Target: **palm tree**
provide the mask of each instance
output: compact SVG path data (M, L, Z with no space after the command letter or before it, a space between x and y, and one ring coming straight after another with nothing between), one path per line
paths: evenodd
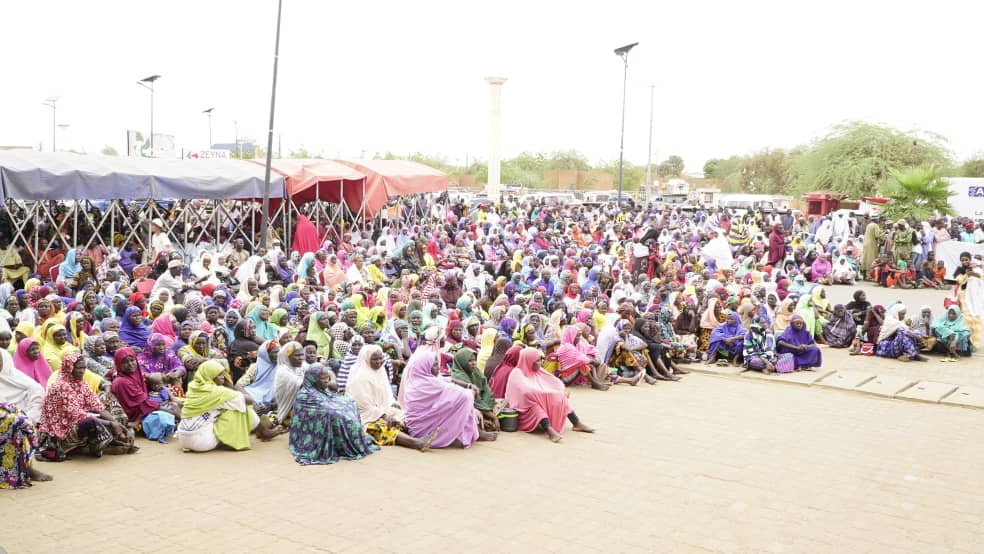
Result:
M882 188L882 195L892 200L882 211L883 215L891 219L900 218L913 218L917 220L927 220L938 215L956 215L949 203L949 197L957 193L950 190L949 183L946 179L940 177L938 169L934 166L913 168L903 173L893 172L894 181L887 182Z

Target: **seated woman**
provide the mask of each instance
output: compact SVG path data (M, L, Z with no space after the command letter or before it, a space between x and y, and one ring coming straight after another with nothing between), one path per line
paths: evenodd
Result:
M807 329L806 324L802 316L796 314L791 317L789 326L785 330L776 340L777 344L776 351L779 355L788 354L793 355L794 369L801 370L810 370L822 366L822 354L813 337L812 333Z
M725 317L725 321L713 330L710 336L706 364L716 363L720 366L725 366L729 360L736 366L741 362L743 345L746 332L741 326L736 312L728 312Z
M594 390L607 390L611 386L607 383L608 375L608 367L595 360L596 348L581 337L587 330L580 324L576 323L568 326L563 330L560 344L555 352L556 361L559 362L558 377L567 385L589 383Z
M507 349L499 361L492 370L488 381L492 392L493 398L500 399L505 397L505 392L509 377L519 362L519 355L523 347L518 345L511 345ZM489 365L496 361L494 358L490 358ZM506 341L507 339L500 339Z
M832 284L838 284L853 285L857 276L857 272L850 262L847 256L839 256L831 271L831 276Z
M40 457L46 461L64 461L72 452L83 451L96 458L105 454L122 454L129 451L122 447L108 448L115 438L122 441L128 440L126 431L105 408L88 385L82 380L85 372L85 363L80 352L71 352L65 356L56 380L49 388L42 405L39 429L41 434Z
M41 409L45 392L42 386L24 372L15 367L14 360L6 350L0 348L0 403L8 404L27 416L31 422L36 422L40 419ZM4 481L0 479L0 487ZM8 412L14 412L12 407Z
M959 307L954 305L949 307L944 315L933 321L931 325L932 333L937 339L935 351L945 354L944 362L953 362L958 360L960 356L968 357L972 355L975 346L971 344L971 331L964 321L963 315Z
M125 343L136 350L141 350L146 346L151 334L149 327L144 322L144 318L139 307L129 306L125 311L121 320L121 324L119 332L119 338Z
M136 353L128 347L117 349L114 355L116 376L110 389L131 423L140 424L144 434L148 439L166 443L166 436L174 433L176 418L180 409L177 405L162 407L160 403L150 398L144 376L139 366Z
M596 360L599 364L609 367L611 374L610 378L617 384L624 383L636 386L643 376L647 377L647 383L654 384L656 379L646 374L647 371L655 372L645 343L637 339L634 343L635 348L630 347L629 340L633 327L629 320L620 319L615 322L604 327L598 337Z
M648 376L655 380L678 381L682 378L677 376L690 373L678 365L671 355L675 350L678 354L682 351L675 346L681 344L673 341L668 341L663 338L664 327L655 320L644 317L636 318L632 337L646 345L650 364L647 369ZM653 380L647 378L647 383L654 384ZM665 329L668 334L672 329Z
M478 394L477 387L464 388L437 376L439 354L430 348L420 348L411 358L406 367L401 391L409 434L416 438L429 437L436 429L438 433L431 445L436 448L451 446L466 448L476 441L494 441L497 433L482 431L473 404Z
M552 442L560 442L565 426L565 420L569 420L573 425L573 431L593 433L593 429L581 422L570 406L564 384L556 377L542 370L541 365L542 357L540 351L534 348L525 348L520 352L518 364L515 371L511 372L506 389L507 404L519 413L518 429L529 433L538 430L543 431Z
M495 411L495 401L491 390L483 373L477 370L476 351L463 346L455 355L452 362L451 379L458 385L467 388L474 387L479 391L473 407L482 414L482 428L491 431L499 431L499 426Z
M796 313L802 317L808 331L812 334L814 338L823 341L822 332L830 315L829 308L829 303L826 298L826 293L823 286L817 285L809 295L805 294L798 300Z
M359 359L351 374L346 392L357 404L361 421L367 433L377 446L396 445L425 451L429 450L433 441L437 436L437 428L427 437L420 439L414 438L405 432L405 416L395 399L388 375L384 368L385 357L381 348L376 345L369 345L360 350Z
M319 364L308 368L304 374L303 383L294 400L290 425L289 450L300 465L331 464L341 459L354 460L362 458L380 449L363 429L356 401L338 393L333 371Z
M824 324L822 332L824 342L832 348L847 348L853 345L857 335L857 325L850 312L849 313L843 304L836 304L834 308L829 320Z
M0 400L0 450L4 453L0 458L0 489L17 489L31 486L31 481L51 481L52 477L36 469L32 463L38 444L38 440L33 422L29 416L17 406Z
M904 304L896 303L886 311L875 346L875 355L882 357L895 358L901 361L929 361L926 357L919 354L920 345L923 337L906 327L904 320L906 309Z
M279 352L276 357L277 361L274 380L274 392L277 408L277 422L286 422L291 414L298 392L302 387L306 368L304 362L304 349L302 345L294 340L280 347ZM337 388L337 377L335 383Z
M746 369L770 374L774 372L777 359L775 340L771 330L763 326L760 318L754 317L743 340L743 364Z
M257 359L250 383L241 388L253 401L253 409L261 415L276 409L278 405L275 393L275 383L277 368L277 361L280 350L279 342L271 339L262 343L257 351Z
M168 384L181 384L185 378L186 370L178 357L167 345L165 337L157 332L149 337L144 350L137 355L137 360L140 366L141 372L145 374L160 373Z
M181 420L176 434L179 444L184 451L206 452L214 449L221 444L235 450L244 450L250 448L249 432L256 430L257 435L264 441L270 440L283 431L282 427L270 425L269 421L260 419L252 408L253 400L249 395L231 388L231 383L226 383L227 369L219 361L211 360L200 365L189 387L181 412Z
M209 336L205 331L197 330L192 332L186 345L185 345L178 350L177 355L186 372L194 372L200 364L213 358L213 353ZM222 330L217 330L216 333L222 333Z

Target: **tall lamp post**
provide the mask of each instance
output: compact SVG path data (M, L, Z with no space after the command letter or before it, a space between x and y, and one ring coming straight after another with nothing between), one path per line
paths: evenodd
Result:
M46 99L42 104L51 108L52 110L52 152L56 152L56 104L60 97L53 96Z
M154 82L162 76L156 74L137 81L137 84L142 86L150 91L150 137L151 157L155 157L154 144Z
M261 225L261 247L265 249L267 245L267 238L269 223L270 186L272 158L272 151L275 105L277 76L278 68L282 5L282 0L278 0L278 9L272 84L270 116L266 157L264 191L262 204Z
M647 199L650 187L651 189L650 172L652 157L652 140L653 118L654 94L655 85L650 86L651 93L649 131L649 135L647 156L646 177Z
M623 96L621 125L620 148L619 161L618 184L618 203L620 207L622 203L623 173L624 138L627 78L628 54L639 43L637 42L615 49L614 53L622 59L624 64L623 83Z
M207 109L202 112L208 116L208 125L209 135L208 150L211 150L212 146L212 131L211 118L214 107Z

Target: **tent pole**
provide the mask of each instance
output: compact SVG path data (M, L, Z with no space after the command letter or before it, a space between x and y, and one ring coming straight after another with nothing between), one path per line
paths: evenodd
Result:
M191 203L189 201L182 210L182 217L184 221L183 228L183 251L185 259L190 262L191 260L189 253L188 234L188 207Z
M147 218L147 224L148 240L147 244L149 248L145 250L145 254L150 255L153 248L152 235L151 220L154 218L156 210L156 201L151 199L148 203L149 215L150 217ZM145 263L151 261L150 259L144 259Z
M80 202L76 200L74 205L73 222L73 243L75 247L78 247L78 214Z
M39 246L39 227L36 221L34 225L34 244L35 270L36 271L40 261L40 256L38 252ZM35 202L35 206L32 206L32 210L28 213L35 211L36 204ZM46 276L42 275L42 282ZM25 207L26 209L26 202Z
M112 247L116 248L115 241L115 214L116 200L111 200L109 205L110 211L110 243ZM122 249L123 245L119 248Z
M316 219L316 227L320 230L321 210L320 185L320 179L316 184Z

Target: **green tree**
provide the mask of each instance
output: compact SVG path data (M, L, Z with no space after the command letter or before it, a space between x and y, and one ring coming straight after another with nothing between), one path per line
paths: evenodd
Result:
M984 153L979 153L967 160L960 166L959 171L960 176L979 178L984 177Z
M567 150L563 151L558 151L554 152L545 160L544 169L549 170L575 170L586 171L591 170L591 166L586 157L576 150Z
M881 186L881 194L891 200L882 211L883 215L890 219L904 217L919 220L926 220L936 215L954 215L955 212L949 203L949 197L955 194L949 187L948 181L940 177L939 170L933 166L921 166L901 173L893 171L893 179Z
M638 190L645 180L645 165L635 165L630 162L623 160L623 190ZM597 164L594 169L608 173L612 176L613 188L617 188L619 167L617 159L610 161L602 161Z
M311 153L306 149L302 147L298 150L290 152L289 157L299 159L308 159L312 158Z
M724 177L725 188L729 191L739 191L754 194L787 194L792 187L793 175L791 164L792 157L787 151L779 149L773 150L767 149L746 157L739 158L737 163L733 170Z
M107 145L101 150L101 154L107 156L119 156L118 151L114 148L111 146Z
M685 167L684 159L677 155L671 155L657 166L657 176L662 178L665 177L673 177L682 175Z
M939 135L922 132L901 132L893 128L861 122L851 122L835 126L830 134L812 143L796 160L793 170L795 174L795 187L798 192L821 189L825 189L846 194L852 197L871 194L891 181L894 172L903 172L918 166L935 166L939 168L948 168L951 162L945 139Z

